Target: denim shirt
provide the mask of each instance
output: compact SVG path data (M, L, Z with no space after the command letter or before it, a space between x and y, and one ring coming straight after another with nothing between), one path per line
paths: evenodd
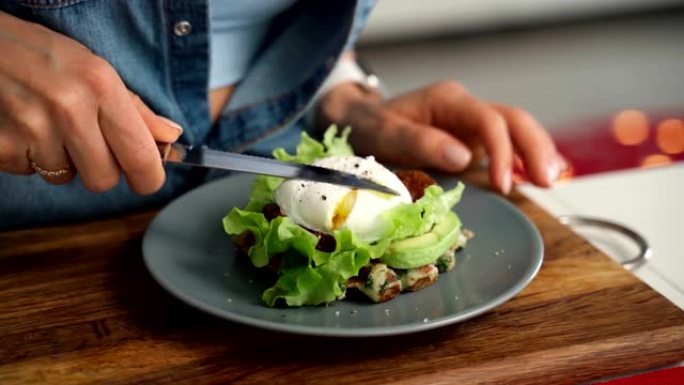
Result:
M313 97L341 54L352 47L375 0L301 0L275 20L254 63L239 84L215 125L210 122L208 101L209 45L209 20L207 0L2 0L0 10L42 25L79 41L114 66L129 89L138 94L156 113L170 118L183 126L182 143L269 156L274 147L294 148L304 127L301 118L312 105ZM200 183L224 174L177 166L166 166L167 181L159 192L150 196L138 196L132 193L124 181L111 191L99 194L86 191L78 178L69 184L58 186L49 185L36 175L29 177L0 173L0 230L5 229L84 219L159 206Z

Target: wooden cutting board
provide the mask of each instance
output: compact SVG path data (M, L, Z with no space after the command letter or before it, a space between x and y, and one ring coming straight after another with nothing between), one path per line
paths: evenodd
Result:
M0 234L0 384L142 383L331 384L358 383L455 384L569 384L659 366L684 360L684 313L525 198L516 194L511 199L540 229L546 248L545 262L535 281L515 298L478 318L432 331L398 337L347 339L295 336L251 328L215 318L180 303L160 288L147 273L141 258L141 238L154 213L144 213L98 222Z

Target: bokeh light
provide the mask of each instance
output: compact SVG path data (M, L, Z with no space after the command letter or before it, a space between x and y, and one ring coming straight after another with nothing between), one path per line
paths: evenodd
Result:
M643 112L638 110L624 110L615 115L613 119L612 131L615 139L618 143L627 146L634 146L642 143L648 138L649 132L649 123L647 115Z
M648 168L662 166L669 164L673 162L672 158L667 155L661 154L652 154L644 157L641 163L641 168Z
M667 119L659 123L656 130L656 142L660 150L664 153L674 155L684 152L684 121L677 119Z

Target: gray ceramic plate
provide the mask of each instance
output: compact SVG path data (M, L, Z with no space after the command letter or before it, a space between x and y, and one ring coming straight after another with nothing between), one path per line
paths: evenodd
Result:
M469 185L456 209L463 223L476 234L466 248L458 253L456 270L441 275L435 285L414 293L405 293L386 303L375 304L359 300L338 301L328 306L291 308L268 308L260 301L261 293L272 284L270 277L250 266L244 255L235 249L230 238L223 232L221 220L234 206L242 207L246 204L253 176L237 175L207 184L182 196L162 210L149 227L143 242L143 254L148 269L160 285L187 304L228 320L263 328L302 334L352 337L394 335L421 331L456 323L476 316L510 299L531 281L541 266L543 255L543 245L537 229L517 208L490 192ZM439 184L448 188L455 184L455 179L442 179Z

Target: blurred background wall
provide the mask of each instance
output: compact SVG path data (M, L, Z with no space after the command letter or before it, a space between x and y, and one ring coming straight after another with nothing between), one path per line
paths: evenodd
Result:
M584 121L610 116L624 109L641 109L649 111L684 111L684 1L659 0L379 0L359 45L359 53L381 77L393 93L400 93L441 79L455 79L466 85L472 92L484 98L521 106L531 111L552 131L582 130Z
M683 0L380 0L371 16L362 41L367 42L378 42L422 38L439 35L543 24L590 18L631 14L647 11L672 8L684 4Z

